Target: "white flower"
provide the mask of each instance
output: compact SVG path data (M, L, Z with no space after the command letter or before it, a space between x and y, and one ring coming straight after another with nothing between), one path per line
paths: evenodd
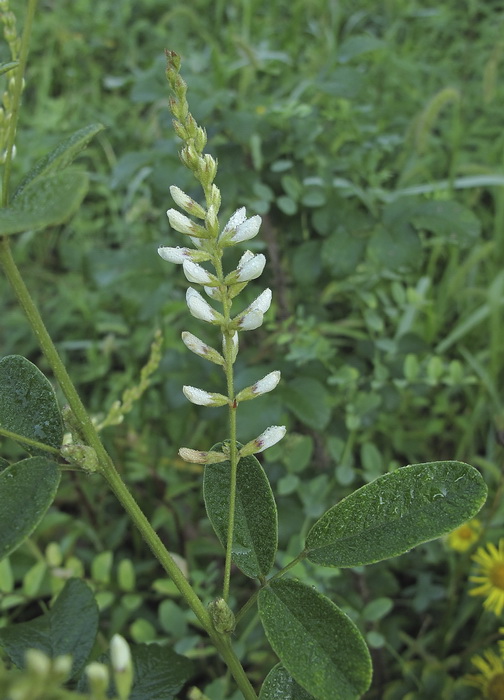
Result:
M221 315L213 309L197 291L190 287L186 291L186 300L190 313L196 318L210 323L222 321L223 319Z
M281 375L280 371L273 371L254 384L239 392L235 399L239 402L252 399L275 389L279 382Z
M275 389L279 382L281 377L280 371L273 371L268 374L260 380L255 383L251 388L253 393L258 396L271 391Z
M242 223L238 226L234 235L230 238L230 242L235 243L246 241L256 236L260 228L262 221L260 215L255 215Z
M261 275L265 267L266 259L263 254L253 255L252 258L243 263L238 265L236 282L246 282L255 279Z
M204 219L206 214L204 208L180 189L175 186L170 186L170 192L173 199L176 204L185 211L198 217L199 218Z
M246 211L245 207L241 207L240 209L236 210L227 223L221 235L221 242L229 245L234 244L248 240L254 237L258 233L261 223L261 217L256 215L247 220L246 215Z
M168 209L167 214L171 227L181 233L195 237L204 238L208 237L208 234L203 227L200 226L184 215L174 209Z
M208 392L199 388L185 385L183 388L183 393L189 401L195 404L205 406L222 406L228 403L228 398L220 394Z
M131 654L129 646L125 639L117 633L112 638L110 645L110 658L113 669L117 672L123 672L131 666Z
M173 263L177 264L181 264L190 257L191 252L189 248L181 247L167 247L163 246L158 248L158 253L163 260Z
M182 339L187 348L196 354L217 364L223 366L225 365L224 359L219 352L189 332L184 331L182 334Z
M253 330L259 327L263 322L263 317L271 305L272 295L271 289L267 288L246 308L244 312L235 318L235 321L241 330Z
M186 277L189 282L198 283L203 285L207 285L217 283L217 279L200 265L190 260L185 259L183 262L183 270Z
M285 426L270 426L254 440L246 444L239 452L240 457L242 457L261 452L277 443L285 436L286 432Z
M205 452L182 447L178 452L179 456L184 460L188 462L202 464L214 464L220 462L226 461L227 457L222 453L213 451Z

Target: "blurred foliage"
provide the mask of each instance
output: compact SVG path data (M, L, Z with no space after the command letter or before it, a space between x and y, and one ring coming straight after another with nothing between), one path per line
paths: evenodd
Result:
M486 538L495 541L503 531L501 468L504 412L499 389L504 379L503 339L504 253L503 10L499 2L388 0L378 6L370 0L193 1L189 4L150 0L92 4L87 0L40 0L18 139L17 173L78 127L98 121L107 126L81 158L91 172L91 188L83 207L70 223L35 237L29 232L18 237L13 252L90 412L101 421L127 388L137 383L157 327L163 331L165 352L151 384L119 427L104 429L103 438L156 529L187 568L192 584L206 602L217 594L222 553L201 505L201 469L176 457L181 444L204 450L222 439L222 410L199 409L184 400L180 387L186 382L220 392L221 374L185 351L179 333L197 329L185 306L185 278L155 254L158 244L180 245L180 236L170 231L164 211L172 205L167 187L174 183L196 198L200 195L177 157L178 142L171 129L163 49L181 53L194 116L209 129L209 150L218 158L224 217L242 205L263 217L262 237L252 245L269 258L264 284L272 287L274 308L265 327L241 350L237 367L238 389L279 367L284 381L274 396L239 407L239 440L248 441L270 424L287 424L288 438L265 454L266 467L279 501L281 550L296 554L296 541L325 509L361 484L403 464L454 458L481 467L492 492L483 518ZM2 625L15 609L17 621L31 618L69 575L85 576L97 592L105 638L121 631L137 642L170 640L176 651L201 661L201 688L210 700L237 699L220 665L200 646L200 631L122 513L97 478L65 475L57 504L32 539L0 566ZM451 553L438 541L388 563L342 573L300 563L308 581L331 597L363 628L374 654L375 680L368 698L473 698L475 693L460 682L472 655L496 639L496 620L467 595L470 553ZM3 278L0 282L2 354L22 353L46 372L46 364ZM234 636L239 655L247 648L252 681L261 681L275 661L265 649L253 612ZM240 589L251 591L244 577Z

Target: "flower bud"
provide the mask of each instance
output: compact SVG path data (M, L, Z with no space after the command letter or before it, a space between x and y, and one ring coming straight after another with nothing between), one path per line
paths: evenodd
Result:
M256 438L248 443L240 449L239 454L240 458L261 452L277 443L285 436L286 432L285 426L270 426Z
M212 204L208 208L207 213L205 219L205 225L206 229L210 234L212 238L216 237L218 233L219 228L219 224L215 208Z
M235 331L231 337L227 336L228 335L223 335L223 350L225 354L229 349L231 353L231 357L233 364L235 361L238 353L239 345L238 332Z
M183 260L183 270L186 277L189 282L198 283L204 285L218 285L219 283L216 277L203 268L201 265L190 260Z
M225 405L229 403L228 397L218 393L208 392L199 388L185 385L187 386L183 386L183 392L187 399L194 404L211 407L216 407Z
M251 239L258 233L261 223L261 217L256 215L247 220L246 215L246 211L245 207L241 207L240 209L236 210L227 223L222 232L220 239L221 243L225 245L233 245Z
M201 238L208 238L208 234L206 230L175 209L168 209L167 214L171 227L181 233L191 236Z
M93 697L105 698L107 689L109 684L109 672L107 667L103 664L96 662L92 662L86 666L85 670L90 688Z
M279 370L271 372L251 386L239 392L235 399L239 402L255 398L261 395L269 392L276 388L280 380L281 374Z
M216 364L224 367L225 361L221 354L216 350L202 341L191 333L184 331L182 334L182 339L187 348L195 354Z
M201 219L205 219L206 213L204 208L180 189L176 186L173 185L169 187L171 195L175 203L182 209L188 213L196 216Z
M258 254L244 262L239 264L235 273L231 273L228 277L236 273L236 276L231 283L238 283L247 282L257 278L261 275L265 267L266 259L263 254Z
M226 461L227 457L223 453L214 451L207 451L209 452L195 450L188 448L180 448L178 452L179 456L185 461L198 464L213 464Z
M133 667L129 645L122 636L115 634L112 638L110 645L110 655L111 663L114 674L114 678L116 689L120 700L126 700L129 696L133 680Z
M182 264L187 260L195 262L201 262L209 260L212 257L208 253L202 250L196 250L185 247L172 247L160 246L158 249L158 255L164 260L176 264Z
M224 320L221 314L220 314L213 309L197 291L190 287L186 291L186 300L190 313L196 318L211 323L218 323Z
M217 632L224 634L230 634L234 631L236 623L234 614L224 598L218 598L211 602L208 606L213 625Z
M253 330L262 325L263 320L263 316L268 310L270 306L272 298L272 292L268 287L240 314L233 319L233 323L239 330Z

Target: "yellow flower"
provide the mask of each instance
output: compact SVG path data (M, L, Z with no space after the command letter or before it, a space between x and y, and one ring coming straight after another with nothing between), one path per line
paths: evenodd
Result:
M478 575L469 577L471 581L480 585L470 591L470 595L476 596L481 595L486 596L484 603L484 607L499 616L504 608L504 538L500 538L498 549L493 543L488 543L486 549L480 546L473 558L479 566Z
M446 540L449 547L454 550L460 552L467 551L479 538L483 529L480 521L476 519L473 519L457 528L448 534Z
M472 664L478 668L480 672L479 674L465 676L463 681L467 684L477 688L481 693L483 697L489 700L504 700L504 663L502 657L491 650L486 650L482 656L474 656L471 660Z

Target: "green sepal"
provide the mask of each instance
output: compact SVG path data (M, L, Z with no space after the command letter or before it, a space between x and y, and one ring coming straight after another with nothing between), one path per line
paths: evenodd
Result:
M332 601L312 588L292 579L277 579L259 591L258 602L259 614L267 637L274 651L290 675L316 700L332 700L339 698L346 700L357 700L370 687L372 671L370 654L363 638L356 626Z
M440 461L404 467L380 477L352 493L330 509L315 523L307 535L305 549L309 560L319 565L341 567L351 567L369 564L402 554L415 546L446 534L476 515L486 500L487 487L480 473L470 465L455 461Z
M20 668L24 666L26 650L30 648L39 649L51 658L66 654L72 654L72 666L71 677L75 677L86 663L93 647L98 629L98 607L91 589L81 579L70 579L64 586L52 608L47 613L28 622L23 622L0 629L0 644L13 663Z
M253 455L239 459L237 470L236 499L232 560L242 572L253 578L266 576L273 566L277 548L277 509L268 479L259 461ZM226 547L228 534L230 478L231 465L230 460L213 464L206 464L204 472L203 493L208 517L222 545ZM211 449L218 452L223 450L224 443L219 443ZM237 442L237 451L243 446Z
M50 173L41 178L36 179L23 189L10 206L0 209L0 236L11 235L30 230L36 230L61 224L65 221L77 210L85 195L88 187L88 175L82 171L67 170L63 172Z
M49 381L36 366L24 357L17 355L10 355L0 359L0 427L12 432L59 449L63 438L63 422L54 391ZM31 454L48 454L37 448L23 443L25 449Z
M22 542L31 534L39 523L54 499L60 480L60 472L58 466L47 458L36 456L18 462L3 470L0 474L0 561L23 543Z
M60 171L68 167L79 154L83 151L94 136L105 128L101 123L94 123L80 129L69 136L59 143L54 150L42 157L24 177L18 186L13 196L13 202L17 199L28 185L34 181L48 174Z

